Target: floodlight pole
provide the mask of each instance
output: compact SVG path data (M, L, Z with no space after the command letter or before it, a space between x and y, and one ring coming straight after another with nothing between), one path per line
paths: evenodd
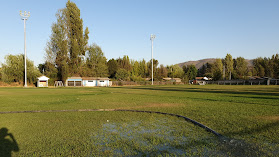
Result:
M151 34L150 38L151 42L152 47L151 45L152 60L152 86L153 84L153 40L154 40L156 36L152 34Z
M27 71L26 58L27 54L26 56L26 21L30 15L30 12L27 13L26 10L23 14L22 11L20 11L20 15L22 20L24 20L24 53L25 55L24 59L25 67L25 83L24 87L27 87Z

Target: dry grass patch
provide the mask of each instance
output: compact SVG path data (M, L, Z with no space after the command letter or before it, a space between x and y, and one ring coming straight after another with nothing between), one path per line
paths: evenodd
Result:
M150 103L150 104L139 106L134 106L130 107L118 108L121 109L133 109L148 108L159 108L157 107L161 108L176 107L181 106L184 104L180 104L174 103L176 104L168 103Z
M257 117L257 119L265 120L272 121L279 121L279 116L259 116L261 117Z

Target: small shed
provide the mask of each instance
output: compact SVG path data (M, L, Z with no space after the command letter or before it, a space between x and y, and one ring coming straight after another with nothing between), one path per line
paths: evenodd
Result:
M37 87L48 87L48 82L49 78L45 76L40 76L42 77L38 77L37 80Z

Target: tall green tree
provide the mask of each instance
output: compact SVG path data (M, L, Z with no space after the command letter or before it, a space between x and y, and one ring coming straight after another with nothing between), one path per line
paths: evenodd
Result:
M5 58L5 62L6 63L2 64L2 80L6 82L16 82L23 83L24 81L24 75L25 71L24 64L24 55L20 54L21 55L7 55ZM27 60L27 81L30 83L35 83L37 79L38 76L41 75L38 69L34 66L33 62L28 59Z
M221 80L222 79L223 65L222 60L218 58L218 60L217 58L213 64L213 71L212 69L213 73L213 80Z
M54 64L58 71L58 79L64 82L68 76L79 75L81 72L82 58L83 58L88 47L87 47L89 36L88 37L89 32L87 27L83 34L83 21L80 17L80 11L76 4L69 0L66 4L66 8L61 9L57 12L56 16L57 20L52 26L52 33L46 47L46 57L50 57L52 61L48 61L49 63Z
M236 78L240 79L244 79L248 72L248 68L247 66L248 64L246 60L242 57L237 57L235 60L234 68L236 73Z
M144 59L140 61L139 64L139 74L142 78L146 78L148 74L148 69L146 61Z
M107 64L108 68L108 72L109 78L115 78L116 73L118 69L118 64L116 60L114 59L110 59Z
M107 60L103 53L101 48L98 45L94 44L90 46L88 51L87 53L88 57L87 58L86 63L88 70L87 76L100 77L107 77L108 75L108 69L106 61Z
M274 56L273 54L270 60L270 61L272 64L273 73L273 77L278 79L279 77L279 54L275 54Z
M117 59L118 64L119 68L125 69L126 71L131 72L132 68L132 65L131 65L129 57L126 55L124 55L123 58L121 58Z
M118 69L118 70L116 74L116 79L123 81L129 81L129 72L125 69L122 68Z
M166 67L168 70L168 77L173 78L182 78L184 74L184 72L182 68L178 65L171 65Z
M230 80L231 80L231 75L233 71L233 59L231 55L229 54L227 54L224 60L225 69L226 73L226 78Z
M190 65L186 67L184 64L183 68L182 68L187 78L191 80L191 79L195 79L197 75L198 71L194 65Z
M167 77L168 72L167 68L163 65L161 64L158 70L158 76L160 80Z
M81 59L85 54L87 47L89 36L88 37L89 31L87 27L84 32L83 34L83 21L80 16L80 10L75 3L68 0L65 10L65 15L67 30L68 35L67 33L69 47L69 51L70 57L69 64L70 74L77 74L81 71L80 70L82 59Z
M158 60L154 59L153 60L153 73L154 71L153 76L155 79L155 73L157 73L157 69L158 71L157 67L159 64ZM148 73L148 77L150 77L151 79L152 75L152 60L151 60L147 63Z
M262 57L259 57L253 60L254 71L253 75L262 77L265 76L265 68L263 67L263 63L264 61Z

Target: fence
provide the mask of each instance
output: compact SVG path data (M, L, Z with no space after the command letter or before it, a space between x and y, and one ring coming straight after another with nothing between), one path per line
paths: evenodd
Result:
M278 85L279 83L279 79L261 79L263 80L257 79L259 80L229 80L213 81L206 81L206 84L210 84L227 85Z
M112 86L127 86L132 85L130 86L145 85L151 85L152 83L151 81L112 81ZM182 82L176 83L178 82L164 81L153 81L154 86L155 85L168 85L179 84L183 84Z

